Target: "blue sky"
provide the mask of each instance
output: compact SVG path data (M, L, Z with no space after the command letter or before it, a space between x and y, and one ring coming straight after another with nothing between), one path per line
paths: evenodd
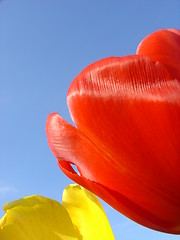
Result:
M69 85L76 75L92 62L105 57L127 55L135 53L138 43L148 34L159 29L173 27L180 28L180 0L167 1L161 0L146 1L142 0L90 0L0 0L0 147L0 218L3 214L2 207L5 202L17 199L26 195L39 194L61 201L63 188L71 182L59 169L47 143L45 128L46 119L48 114L55 111L59 113L72 124L66 104L66 95ZM131 240L173 240L180 239L179 236L163 234L143 227L131 221L107 205L103 203L116 239Z

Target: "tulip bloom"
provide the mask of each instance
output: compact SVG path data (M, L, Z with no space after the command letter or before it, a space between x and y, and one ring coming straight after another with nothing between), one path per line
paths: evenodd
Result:
M107 239L114 240L114 237L104 211L97 197L85 189L77 185L70 185L64 189L62 206L58 201L35 195L27 197L8 203L4 204L5 216L0 221L0 239L3 240L42 240L46 239L51 240L85 240L100 239L105 240Z
M58 161L59 168L71 179L93 192L119 211L136 222L153 229L169 233L180 234L180 113L180 31L173 29L160 30L146 37L138 47L136 55L121 57L111 57L95 62L84 69L73 81L68 91L67 101L71 117L76 127L69 124L56 113L50 114L47 119L46 130L49 146ZM72 165L76 165L79 172L74 171Z

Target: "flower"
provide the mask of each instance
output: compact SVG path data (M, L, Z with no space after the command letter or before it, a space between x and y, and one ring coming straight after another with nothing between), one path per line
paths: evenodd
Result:
M6 213L2 219L0 219L0 239L4 239L12 240L16 239L21 240L42 240L46 239L51 240L77 240L108 239L113 240L114 238L112 231L102 206L96 196L85 189L78 185L70 185L64 189L62 205L57 201L37 195L27 197L5 204L4 209Z
M48 116L46 126L47 139L51 150L57 159L60 169L70 178L96 194L120 212L138 223L153 229L170 233L180 234L180 176L179 172L180 166L180 30L169 29L171 30L160 30L146 37L138 47L136 55L121 57L111 57L95 62L84 69L72 82L67 95L67 101L71 117L76 127L69 124L57 113L53 113ZM72 165L76 165L79 173L74 171Z

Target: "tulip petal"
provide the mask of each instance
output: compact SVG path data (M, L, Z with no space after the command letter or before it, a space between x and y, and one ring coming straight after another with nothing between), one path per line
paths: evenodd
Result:
M49 115L46 126L46 131L50 148L58 160L58 164L67 176L92 191L118 210L135 221L158 230L174 233L180 232L180 209L179 205L180 199L180 178L178 170L180 166L179 156L180 128L179 124L180 114L180 85L178 81L173 79L162 64L153 62L151 59L139 56L132 56L123 58L110 58L99 61L86 68L72 83L68 92L68 104L72 118L78 129L66 123L58 114ZM71 163L75 164L80 173L79 177L71 167Z
M74 225L76 226L83 238L85 240L99 239L104 240L108 239L109 240L114 239L114 237L112 231L105 213L101 204L95 195L78 185L70 185L64 190L63 197L63 201L62 203L68 212Z
M8 203L4 205L5 216L1 219L0 226L0 239L5 240L5 239L12 240L18 239L19 240L42 240L46 239L51 240L77 240L81 238L77 231L76 231L68 214L64 207L61 204L54 200L39 196L30 196L19 200Z
M170 28L167 30L175 33L175 34L180 35L180 30L174 28Z
M105 157L109 159L108 162L119 171L118 175L131 175L135 173L139 178L143 178L144 160L148 167L146 174L149 173L147 177L151 176L151 172L155 171L157 181L161 184L159 178L158 172L162 170L162 158L163 160L164 170L168 171L165 173L163 181L167 182L167 174L169 175L169 169L167 165L172 167L172 172L176 175L172 182L175 183L179 177L175 167L180 166L179 158L180 150L179 146L180 140L180 127L179 123L180 113L180 83L172 79L162 65L157 63L153 63L150 59L136 56L131 56L124 58L109 58L95 63L86 68L72 83L68 92L68 104L71 116L78 129L100 149ZM107 186L115 190L119 187L109 180ZM94 161L95 167L98 161ZM105 162L102 159L101 164ZM106 170L110 167L106 167Z
M171 73L172 77L178 79L180 82L180 31L176 29L170 29L168 30L160 30L149 35L145 38L142 40L137 49L137 54L140 55L147 56L151 57L152 60L161 62L161 63L165 65L169 72Z
M103 152L95 145L84 135L80 131L69 124L57 113L53 113L48 116L46 124L46 131L48 138L48 142L51 150L60 163L67 162L69 165L69 169L73 174L77 173L73 169L70 164L75 164L80 174L81 175L92 181L104 182L105 184L109 184L110 181L116 183L115 177L118 177L118 173L115 173L115 169L113 169L111 162L107 156L103 155ZM106 171L106 174L110 176L104 180L104 174L103 176L99 170Z
M132 201L127 198L123 195L116 191L113 191L110 189L97 183L89 181L89 180L82 176L80 177L76 174L72 172L70 166L66 163L68 162L62 162L58 161L58 164L60 168L69 178L78 183L82 185L87 189L92 192L93 192L101 198L106 200L112 207L118 210L122 213L129 218L142 225L159 231L170 233L179 234L180 232L180 228L178 223L178 227L172 223L172 225L167 219L167 221L157 217L150 212L151 211L146 211L143 207L139 206Z

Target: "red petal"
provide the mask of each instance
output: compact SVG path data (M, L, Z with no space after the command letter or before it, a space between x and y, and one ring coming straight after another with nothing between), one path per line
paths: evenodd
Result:
M106 186L109 182L115 182L114 176L117 175L118 177L118 173L115 173L115 170L112 165L108 158L102 153L100 149L99 149L84 135L80 131L69 124L56 113L50 114L47 119L46 130L49 145L51 150L55 156L59 161L67 161L72 164L76 165L81 175L92 181L104 182ZM101 171L106 171L106 174L110 175L109 179L104 179L104 177L101 173ZM75 173L73 169L71 166L71 170Z
M86 68L73 82L68 93L68 104L77 129L68 124L57 114L50 115L47 121L46 130L50 147L54 154L58 158L61 169L71 178L101 197L111 205L135 221L158 230L176 233L180 232L180 192L180 178L179 174L180 162L179 158L180 154L180 128L179 124L180 116L180 86L179 82L172 80L165 68L160 64L154 63L149 59L136 56L122 58L111 58L102 60ZM75 174L69 163L74 163L80 171L81 177Z
M180 30L172 28L170 28L167 30L175 33L175 34L180 35Z
M72 118L78 129L82 132L98 146L107 156L111 156L113 163L125 171L139 162L139 166L142 166L142 161L146 158L146 163L150 162L149 172L156 166L158 172L160 162L164 161L168 164L172 164L171 158L173 160L173 170L175 170L177 165L174 165L174 161L179 164L179 158L180 128L179 124L180 114L179 110L180 98L180 85L177 81L173 81L161 64L154 63L149 59L135 56L123 58L110 58L99 61L88 67L74 80L69 89L68 96L68 104ZM150 159L154 159L153 164ZM141 175L141 169L139 174Z
M119 182L121 181L120 176L118 177L116 172L110 167L110 169L104 169L104 167L108 165L103 155L101 156L99 155L99 151L95 145L90 141L77 129L66 123L58 114L55 113L48 116L46 130L50 147L54 154L58 159L59 166L64 173L71 179L85 187L99 196L107 202L111 204L111 206L115 208L133 220L141 224L152 228L157 230L169 232L178 233L178 231L175 227L173 223L169 222L166 218L164 219L160 218L153 214L143 206L140 206L126 196L116 191L114 191L105 186L98 184L98 178L101 173L105 170L107 175L106 179L111 181L111 177L121 185L123 189L123 183ZM76 164L80 172L83 170L84 176L78 176L70 165L72 163ZM86 178L85 176L89 176L92 181ZM97 166L93 169L94 164ZM133 191L133 189L129 189L129 191ZM99 168L98 164L102 165ZM101 160L102 162L98 161ZM166 215L167 218L167 212Z
M179 234L180 232L179 225L172 222L168 221L168 219L163 220L163 219L157 217L143 207L138 205L129 199L127 197L116 191L112 191L112 190L106 187L95 182L89 180L82 176L78 176L67 161L58 161L58 164L60 168L69 178L88 189L90 191L97 195L112 206L114 208L129 218L142 225L159 231L170 233Z
M169 72L171 73L172 77L178 79L180 82L180 31L176 29L170 29L168 30L160 30L156 32L151 34L144 39L142 41L139 45L137 49L137 54L151 57L152 60L161 62L161 63L165 65Z

